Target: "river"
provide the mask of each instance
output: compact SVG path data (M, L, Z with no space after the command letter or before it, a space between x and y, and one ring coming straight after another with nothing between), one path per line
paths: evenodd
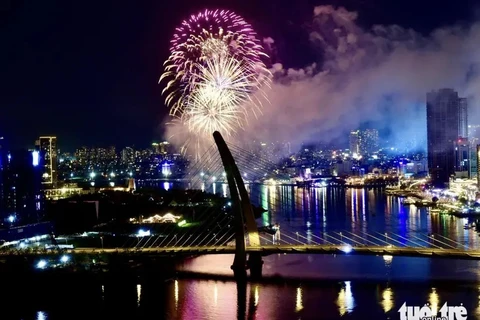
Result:
M480 319L480 275L478 262L436 259L375 256L276 255L264 257L264 274L267 279L291 279L287 281L269 281L249 284L246 288L238 287L235 282L223 279L212 280L187 278L173 279L163 284L140 284L118 283L114 286L88 285L72 288L65 285L62 291L41 300L37 294L26 294L22 299L24 307L5 319L43 320L48 319L223 319L368 319L400 319L398 310L403 304L423 306L427 302L437 311L446 301L450 306L465 305L470 319ZM253 202L268 210L259 220L259 224L280 223L282 230L293 232L318 233L344 230L362 234L373 232L398 234L408 238L438 234L468 248L479 248L480 237L475 230L462 228L468 220L430 213L428 209L402 205L400 198L386 196L380 189L346 189L324 188L307 190L289 186L258 186L249 187ZM215 275L231 275L230 267L233 257L229 255L206 256L186 260L181 267L182 270ZM220 183L214 188L224 191Z

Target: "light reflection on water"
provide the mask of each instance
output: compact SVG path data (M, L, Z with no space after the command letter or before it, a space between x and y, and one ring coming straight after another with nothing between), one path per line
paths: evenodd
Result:
M380 189L361 189L317 188L305 189L292 186L251 184L246 186L253 204L268 210L257 221L259 225L273 224L278 222L284 231L306 233L309 229L313 235L317 235L321 232L328 232L345 230L360 234L376 232L383 233L390 233L402 236L405 243L407 239L425 244L427 234L437 234L442 236L433 240L434 244L439 244L446 239L451 239L448 244L457 247L480 248L480 238L474 229L464 229L464 224L473 221L468 219L462 219L436 213L429 213L429 208L418 208L413 205L404 205L400 198L385 195L384 191ZM197 187L208 192L218 193L223 196L228 195L228 189L227 184L217 181L208 180ZM173 187L173 183L161 182L157 187L169 190Z
M392 280L461 280L480 281L480 262L383 256L370 256L286 255L281 254L264 257L264 273L265 277L280 276L304 279L336 279L341 285L316 287L286 285L252 284L246 291L246 303L245 312L254 312L257 319L317 319L319 307L326 318L335 319L352 314L359 317L386 318L386 313L395 316L398 309L405 301L415 301L422 305L427 302L437 310L446 302L453 305L464 303L472 317L480 317L480 288L468 289L451 285L447 288L439 286L416 285L405 289L385 284ZM259 224L281 223L281 230L301 233L308 239L315 239L320 233L347 230L358 234L376 232L387 236L392 233L419 244L444 242L457 247L480 248L480 238L474 229L465 230L462 226L471 221L427 212L429 209L403 205L400 199L384 195L380 190L333 189L327 188L306 190L298 187L247 185L253 203L269 210L258 220ZM167 319L234 319L237 314L234 307L239 305L236 284L229 282L186 280L176 280L167 285L166 301ZM206 255L185 261L182 270L231 276L230 266L233 260L231 255ZM138 308L148 310L142 301L152 299L158 303L152 290L147 293L144 284L141 288L141 302ZM220 183L208 183L202 187L207 191L225 192L225 187ZM356 285L356 280L373 280L378 286L373 289ZM43 315L51 320L52 316L48 312ZM434 238L428 238L427 234L435 234ZM446 238L457 242L448 242Z
M351 283L350 281L346 281L345 283L344 281L344 286L339 292L337 302L339 309L340 316L342 316L346 313L348 313L352 312L355 306L355 301L352 294L351 287Z
M268 278L281 276L286 278L303 279L350 280L409 281L445 280L480 281L480 261L470 260L437 259L381 256L316 255L295 254L273 254L263 258L263 275ZM185 260L179 267L180 271L228 276L232 275L230 268L233 260L233 255L205 255Z
M295 311L297 312L301 311L304 307L303 308L302 292L302 288L300 287L298 287L296 291L296 306Z
M393 296L393 292L391 288L385 288L382 293L382 299L381 304L385 313L387 313L392 309L394 305Z
M48 319L46 313L42 311L38 311L37 313L37 317L36 320L46 320Z
M447 301L450 305L457 305L461 303L467 308L469 319L480 319L478 293L479 288L475 285L465 285L458 287L443 284L433 287L427 284L391 284L383 283L373 284L351 281L347 281L318 284L312 283L295 284L253 283L243 286L231 281L181 279L160 284L141 284L141 302L138 306L134 295L130 295L128 290L137 291L134 284L115 284L115 290L110 290L106 284L107 300L114 301L118 298L122 303L94 305L87 299L96 298L91 295L81 300L50 304L46 311L37 311L33 317L27 315L13 319L36 320L58 320L68 318L82 319L88 314L87 319L109 319L116 315L133 320L162 319L236 319L241 315L240 319L341 319L347 317L357 319L394 319L398 317L398 310L404 302L411 305L429 303L435 311ZM69 308L69 304L82 306L71 316L63 311ZM136 302L132 304L127 302L130 298Z

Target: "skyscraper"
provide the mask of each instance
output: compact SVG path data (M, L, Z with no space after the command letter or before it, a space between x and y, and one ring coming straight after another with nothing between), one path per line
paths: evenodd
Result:
M377 151L379 147L379 135L378 130L374 129L367 129L361 130L351 131L350 136L350 152L353 154L364 156L370 155Z
M443 186L449 182L450 177L454 175L457 169L464 169L464 162L468 162L468 152L465 152L465 144L468 148L467 100L463 98L459 98L458 93L452 89L442 89L427 93L427 135L428 157L428 165L432 182L435 186ZM467 156L464 160L464 154Z
M354 131L352 131L350 132L349 143L350 153L353 155L360 155L360 131L358 130Z
M463 138L467 138L469 137L468 126L468 108L467 99L465 98L459 98L459 137Z
M57 166L57 138L53 136L41 136L36 142L36 147L39 152L40 156L40 165L42 169L42 183L45 187L50 188L55 188L57 184L57 173L58 175Z
M40 188L41 190L41 173L38 160L38 151L17 150L19 151L7 152L2 153L1 158L2 165L1 172L2 187L0 196L2 201L0 203L1 222L6 223L10 226L14 225L40 222L42 209Z
M361 131L360 136L360 153L363 155L370 155L377 151L378 151L379 145L379 135L378 130L374 129L366 129Z

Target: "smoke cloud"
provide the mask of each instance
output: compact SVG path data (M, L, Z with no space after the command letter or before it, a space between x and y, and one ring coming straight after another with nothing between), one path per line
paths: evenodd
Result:
M321 64L313 64L302 69L289 69L279 64L274 64L271 70L274 80L271 88L265 90L270 103L265 105L261 116L250 119L247 129L239 133L240 140L287 141L292 144L292 150L306 142L331 142L345 139L348 132L366 124L387 133L391 142L401 147L411 144L425 149L426 129L425 99L428 91L447 87L456 89L461 96L469 98L469 123L476 123L478 119L477 106L480 90L479 68L480 56L480 24L474 24L466 28L454 26L433 31L430 35L422 35L413 30L396 25L387 26L377 25L365 31L356 23L357 13L330 6L317 6L313 12L313 26L308 38L323 57ZM274 39L264 38L265 47L272 49L275 45Z

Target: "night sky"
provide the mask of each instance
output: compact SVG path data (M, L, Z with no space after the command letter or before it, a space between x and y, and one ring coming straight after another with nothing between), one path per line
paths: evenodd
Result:
M341 1L277 0L230 0L206 1L200 0L146 1L112 0L90 1L46 0L0 0L0 136L4 136L11 146L26 147L33 145L35 138L40 135L57 135L61 148L72 151L79 146L133 145L142 147L162 138L164 120L167 113L161 93L162 87L156 83L162 72L162 65L168 54L168 45L175 27L188 15L204 8L222 8L234 10L253 25L260 37L271 37L275 39L278 50L275 60L287 67L302 67L316 61L318 56L308 42L308 31L314 5L331 4L359 12L360 24L366 28L374 24L399 24L426 34L435 28L461 21L467 23L477 19L480 7L474 0L345 0Z

